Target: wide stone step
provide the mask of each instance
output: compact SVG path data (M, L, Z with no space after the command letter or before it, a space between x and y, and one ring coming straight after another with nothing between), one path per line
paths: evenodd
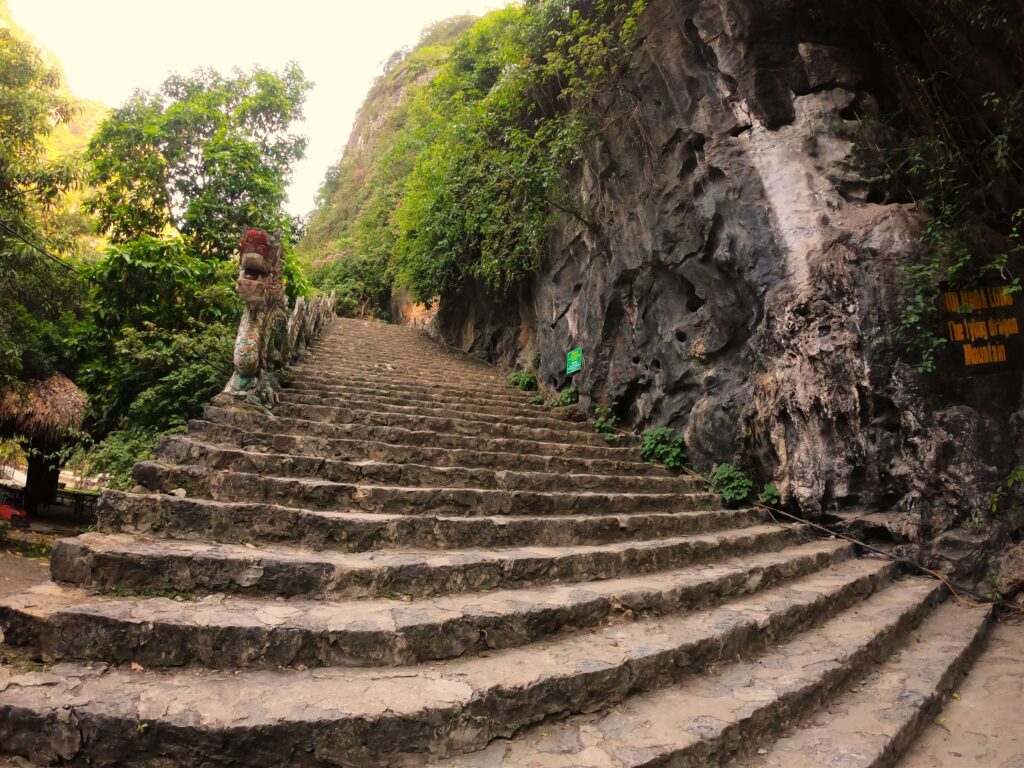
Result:
M281 417L305 419L330 423L385 427L397 427L413 430L471 436L503 437L513 439L552 442L572 445L603 446L609 444L604 436L575 424L566 423L560 427L539 427L519 424L512 420L496 420L492 418L448 415L444 416L398 413L391 411L368 411L340 406L332 407L289 403L283 402L274 407L274 414ZM634 435L621 435L617 440L619 445L635 445L639 443Z
M501 408L478 410L479 407L434 407L427 403L416 405L399 406L362 399L342 397L328 398L300 395L286 392L281 393L280 404L273 410L284 415L287 408L298 412L308 409L315 413L338 413L357 412L374 416L376 420L383 414L399 417L428 417L432 419L493 423L497 420L511 427L545 430L568 436L574 440L577 435L585 436L590 443L592 438L598 438L598 444L606 444L604 437L596 433L592 425L578 420L550 418L543 412L531 415L491 413L487 410L497 411ZM338 416L331 415L327 420L338 420Z
M429 361L420 361L415 365L407 363L368 363L349 358L316 356L297 367L297 375L306 376L330 375L353 379L362 378L368 381L379 381L425 385L441 385L451 389L485 394L497 390L507 390L510 386L505 373L488 368L482 371L474 368L467 368L457 362L443 358Z
M433 466L425 464L366 461L341 461L313 456L257 452L213 446L184 436L175 435L164 439L156 450L156 458L164 463L181 465L196 464L212 469L276 476L311 477L337 482L426 487L448 487L546 491L597 491L687 493L703 491L704 480L685 476L639 476L505 471L479 468Z
M411 516L358 512L336 512L254 503L224 502L157 494L132 494L107 490L100 498L97 510L100 531L158 533L166 538L198 538L228 543L293 543L316 549L338 549L350 552L402 548L477 548L522 547L541 542L550 547L654 539L749 526L764 522L764 513L753 509L643 514L454 517L427 513Z
M466 369L456 360L436 359L417 367L378 361L361 362L354 359L332 358L321 355L314 355L294 366L297 377L336 377L343 380L360 381L367 383L388 383L413 384L417 386L454 389L486 395L495 392L508 391L511 387L507 380L507 374L488 367L482 370L474 368Z
M134 662L149 667L195 664L213 668L277 666L396 665L451 658L477 652L521 646L560 631L585 629L602 623L703 608L841 563L852 554L852 545L827 540L694 568L665 571L649 576L481 594L460 595L406 603L394 600L367 600L336 602L297 600L282 602L218 595L187 602L164 598L96 597L83 590L48 584L0 603L0 628L9 644L31 646L47 660L94 660L121 663Z
M362 381L342 381L328 375L298 377L285 390L339 396L350 394L365 397L391 398L448 404L456 404L461 402L509 408L512 413L524 408L528 414L544 410L543 406L533 405L529 401L538 392L522 392L506 385L502 390L485 393L473 393L449 387L422 386L412 382L369 383Z
M233 426L194 419L189 424L188 435L196 440L214 445L240 448L261 452L357 461L368 460L390 463L409 463L442 467L486 468L499 470L548 473L625 475L651 477L666 477L670 474L661 466L630 459L632 454L626 453L624 460L563 456L488 450L479 447L471 448L439 447L410 439L410 443L405 444L346 438L311 436L282 431L277 433L258 430L246 430ZM476 441L461 440L463 444L476 445ZM403 432L392 436L401 438L411 433Z
M211 469L198 465L165 465L155 460L137 463L132 474L136 482L151 491L167 493L184 490L187 495L221 501L249 501L321 510L379 512L390 514L437 514L463 516L499 515L557 515L615 513L672 512L714 509L721 503L715 494L707 492L615 493L595 491L568 492L447 487L390 486L337 482L315 478L280 477Z
M505 438L479 434L475 435L438 432L427 429L413 429L406 427L339 424L309 419L271 416L247 410L209 406L204 411L205 420L237 427L244 430L386 442L396 444L428 445L437 448L447 448L502 452L510 452L581 459L604 459L640 463L639 452L635 447L598 446L574 442L570 443L518 438Z
M386 412L411 415L420 414L443 418L452 417L476 420L493 420L498 417L504 423L550 429L581 431L590 434L595 433L592 425L585 423L582 417L571 419L559 414L568 413L568 409L550 409L533 406L516 411L505 405L494 406L459 403L441 403L429 400L414 401L349 394L333 394L302 392L284 388L279 394L279 402L294 405L311 405L329 408L345 408L370 412Z
M461 351L439 345L424 334L414 331L413 336L405 338L393 336L345 336L325 337L321 343L314 344L311 348L314 358L349 363L388 366L401 371L407 366L416 367L429 366L436 363L448 363L460 371L476 372L482 375L495 374L501 375L502 369Z
M438 348L434 342L424 339L422 344L401 345L387 340L370 340L364 343L344 344L333 343L333 348L327 345L312 348L311 353L303 363L324 365L344 370L358 370L410 378L422 377L428 381L440 381L450 377L462 381L487 383L491 381L505 383L505 370L488 364L481 360L461 353Z
M800 536L798 531L770 524L732 530L663 539L565 547L538 546L497 550L413 550L348 553L291 546L269 545L260 547L115 534L89 533L55 543L50 566L54 580L102 589L124 590L142 594L155 592L264 594L286 597L367 597L399 594L428 595L548 584L566 581L578 582L646 573L750 553L770 552L793 544Z
M528 393L514 388L503 379L472 385L448 382L429 377L395 378L386 371L353 371L314 362L295 366L293 372L296 382L320 382L334 385L363 388L383 393L398 392L429 394L455 394L498 402L505 401L512 403L526 404L535 393Z
M779 733L789 720L815 708L848 685L874 663L902 645L913 653L906 636L928 615L942 588L937 581L919 580L898 584L870 597L852 609L756 659L742 661L717 669L714 674L686 679L682 684L633 698L610 712L572 718L560 723L543 724L479 752L432 764L436 768L465 768L496 765L512 767L543 766L720 766L739 751L756 749L759 742ZM845 754L837 737L834 744L842 759L834 762L814 761L784 764L843 767L857 765L855 756Z
M376 389L339 386L328 383L296 381L280 391L282 397L289 393L324 398L347 399L354 403L373 403L381 405L412 406L425 405L458 409L463 408L478 412L501 416L508 414L516 414L528 416L539 416L566 421L584 422L586 418L576 407L555 408L531 404L518 397L513 400L496 402L492 400L470 397L455 391L410 394L402 392L390 394L383 393ZM530 393L531 398L540 393Z
M894 566L880 561L852 560L832 569L701 612L616 624L471 658L399 668L322 668L303 670L263 670L150 672L99 666L60 665L59 672L5 672L0 689L0 743L15 754L31 754L38 760L85 762L95 765L124 765L151 757L187 765L237 764L249 766L385 766L428 754L441 756L477 748L550 716L596 711L636 693L665 686L742 653L751 656L837 614L886 583ZM901 627L916 618L934 587L910 585L883 592L881 601L869 600L846 622L881 636L885 627ZM824 641L804 648L822 665L839 656L837 646ZM819 666L796 665L795 669L812 674ZM849 633L835 633L836 643Z
M810 720L775 742L761 747L766 753L737 761L733 768L817 768L821 766L841 766L845 768L881 768L894 765L898 757L926 724L930 723L980 651L990 625L990 609L967 609L947 601L905 643L900 652L844 692L824 710L813 715ZM1005 705L1019 707L1022 703L1018 700Z

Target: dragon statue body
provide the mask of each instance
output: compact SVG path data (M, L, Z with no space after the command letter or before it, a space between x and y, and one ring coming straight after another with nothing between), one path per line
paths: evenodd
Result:
M245 305L234 347L234 372L224 392L259 405L272 406L277 402L275 387L276 374L300 356L333 315L334 294L317 296L309 300L300 296L289 313L282 274L283 250L279 234L273 236L260 229L248 229L240 241L239 270L235 288Z

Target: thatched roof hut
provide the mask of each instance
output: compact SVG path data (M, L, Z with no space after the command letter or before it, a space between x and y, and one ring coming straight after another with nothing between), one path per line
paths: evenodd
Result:
M85 394L68 378L60 374L55 374L46 379L27 382L23 392L12 389L0 393L0 437L22 436L37 445L55 447L66 441L69 436L81 428L88 404Z

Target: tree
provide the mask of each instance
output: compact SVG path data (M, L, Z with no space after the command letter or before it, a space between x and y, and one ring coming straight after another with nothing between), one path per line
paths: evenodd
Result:
M88 270L95 288L88 306L88 317L77 330L74 342L82 360L78 383L89 393L92 406L91 433L101 437L116 429L140 428L158 431L173 427L196 415L206 401L224 386L231 372L233 339L242 307L233 289L235 268L232 264L201 258L191 253L182 237L159 240L145 235L116 247Z
M83 284L78 274L48 258L32 246L45 242L38 218L57 205L61 196L78 178L72 161L47 161L43 140L53 127L68 120L73 114L72 102L60 95L60 73L44 65L38 50L6 29L0 29L0 224L0 392L22 380L44 378L68 362L63 339L73 319Z
M226 258L236 246L240 231L249 226L290 231L293 223L282 209L286 186L293 163L304 155L306 138L292 134L288 128L300 117L305 95L311 85L294 63L279 74L259 68L225 77L212 70L199 70L188 76L172 75L156 93L138 92L102 124L90 143L87 156L91 164L88 180L100 189L90 202L90 209L98 215L101 228L114 243L125 244L145 235L159 237L175 229L187 238L192 249L204 258Z
M37 503L50 500L57 488L61 447L71 439L85 406L84 399L68 378L54 374L69 367L69 354L64 339L76 316L83 286L75 267L63 264L48 255L41 219L56 208L63 194L77 181L74 160L48 161L44 144L45 136L73 115L73 104L60 94L60 73L44 64L38 50L9 29L0 29L0 404L0 437L16 437L27 452L26 506L33 512ZM57 390L76 402L72 408L63 407ZM63 420L65 410L73 416Z

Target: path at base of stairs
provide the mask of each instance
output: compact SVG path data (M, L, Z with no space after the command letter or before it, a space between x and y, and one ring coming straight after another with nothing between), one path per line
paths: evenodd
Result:
M907 752L901 766L907 768L1024 768L1024 621L998 623L993 627L986 647L963 684Z

